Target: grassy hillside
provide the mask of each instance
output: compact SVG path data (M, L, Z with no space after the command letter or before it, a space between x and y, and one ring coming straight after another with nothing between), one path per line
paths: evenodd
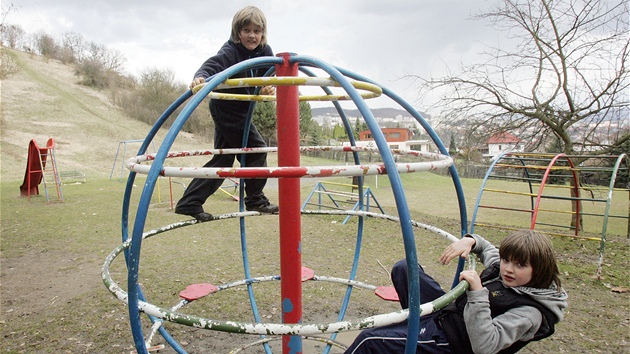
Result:
M144 139L150 128L149 125L128 118L115 106L110 102L107 91L100 91L77 84L78 80L71 66L30 54L6 49L22 69L18 73L2 82L1 99L2 103L0 128L2 132L1 143L1 173L2 181L17 181L23 179L29 141L34 138L42 147L51 136L57 141L56 154L59 171L79 169L90 178L109 176L120 141ZM182 134L175 143L174 149L178 150L203 148L190 134ZM127 156L136 152L140 144L128 145ZM156 140L161 141L163 133Z

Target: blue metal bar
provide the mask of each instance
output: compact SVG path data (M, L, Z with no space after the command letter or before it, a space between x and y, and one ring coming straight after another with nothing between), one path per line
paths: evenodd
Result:
M365 200L365 211L370 211L370 198L373 199L376 204L381 212L381 213L385 213L383 209L378 201L375 197L370 188L368 187L361 197L360 198L360 199ZM354 211L358 209L362 211L364 210L360 209L359 201L356 202L352 209ZM342 224L346 224L349 220L351 216L352 215L348 215L344 220Z
M381 87L384 95L390 98L401 106L419 122L436 145L441 154L448 155L448 150L443 143L437 134L420 113L416 110L399 96L390 90L369 79L345 70L340 69L345 75L357 80L375 84ZM457 194L460 212L461 238L467 233L468 227L465 197L459 176L454 165L448 168ZM465 264L465 260L460 258L457 268L452 287L454 287L459 281L459 275Z
M188 91L181 96L172 104L168 108L158 119L145 138L138 151L138 155L144 154L162 126L174 111L185 101L192 96L192 92ZM121 220L121 230L123 243L127 241L128 237L128 222L130 201L136 174L135 172L131 171L128 178L123 200ZM143 337L141 326L132 326L132 331L138 352L146 351L146 347L143 338L141 348L138 347L139 341L135 340L138 336ZM160 332L170 345L174 347L179 346L172 339L165 330ZM129 306L130 320L130 324L133 320L131 314L133 308L138 315L133 317L139 322L139 314L137 308L137 300L135 308ZM124 253L129 275L129 257L130 257L128 248ZM133 287L138 293L138 296L143 298L140 287L137 285ZM137 280L137 268L135 271ZM166 338L163 333L167 334ZM168 341L170 337L171 342Z
M409 267L409 276L412 280L410 284L410 300L408 326L408 338L417 338L419 331L420 304L419 297L419 284L418 280L419 274L414 235L410 215L399 174L396 169L396 165L385 138L372 113L357 91L347 80L338 69L312 57L298 56L294 59L302 62L311 63L327 72L333 79L339 83L352 99L363 116L374 138L376 144L382 156L394 194L400 220L400 224L403 235L403 241L407 256L407 262L414 265ZM406 354L416 353L415 342L407 340Z
M612 201L612 197L613 191L617 176L618 171L622 162L624 161L628 164L627 154L621 154L617 159L615 163L613 171L609 185L608 201L606 205L604 219L602 229L598 261L597 274L598 280L601 276L601 270L606 240L608 217ZM628 233L628 238L630 238L630 229Z
M312 197L321 185L321 182L317 182L316 186L313 188L303 204L302 205L301 209L303 210L307 207L308 203ZM319 202L320 206L320 210L321 208L321 198ZM320 194L322 193L317 193Z
M129 250L125 252L128 269L128 299L131 327L138 353L146 353L139 316L138 305L139 300L144 298L138 284L138 274L142 236L152 193L155 187L155 183L163 168L163 163L177 135L194 110L212 90L239 71L260 67L266 67L281 63L283 58L263 57L242 62L208 79L206 84L186 105L171 126L154 159L141 195L133 230L133 234ZM419 330L419 307L420 303L416 249L413 228L401 181L388 145L373 115L357 91L343 75L362 81L372 82L353 73L327 64L315 58L295 55L290 61L315 66L325 71L340 84L359 109L373 135L377 146L382 155L397 205L407 260L409 267L410 289L410 315L408 336L412 338L417 337ZM383 92L407 110L427 131L443 154L449 154L437 135L420 114L398 96L383 87ZM462 236L466 233L467 227L465 203L463 199L463 193L455 167L451 165L450 170L459 200L462 229ZM130 195L136 173L131 171L123 204L123 220L122 225L123 241L127 239L128 231L127 227ZM364 223L364 216L359 217L357 240L350 279L355 279L357 270ZM174 110L170 106L153 128L140 150L140 155L144 152L163 123ZM333 102L340 115L351 144L356 146L349 121L338 102ZM244 266L247 279L249 271L244 224L242 220L241 225L242 250ZM348 286L339 315L342 320L348 305L352 287ZM178 106L193 94L189 91L174 105ZM405 353L415 353L415 348L409 340ZM241 184L239 209L243 210L243 188ZM363 195L363 178L359 177L359 195ZM360 164L358 152L352 152L356 163ZM302 65L299 70L313 76ZM257 312L254 299L252 305L255 318ZM463 268L463 261L460 260L457 273ZM360 210L364 209L364 201L360 198ZM326 93L331 92L325 87L321 87ZM252 103L248 119L251 119Z
M164 161L175 139L185 123L192 113L207 95L220 84L238 72L255 65L274 65L280 60L273 57L260 57L239 63L212 77L208 82L186 105L172 124L161 145L150 168L139 202L134 225L128 260L128 303L130 319L130 324L135 344L139 354L146 354L147 350L144 343L138 307L139 303L138 290L138 273L140 261L140 252L144 227L152 194L155 187L155 183L161 172ZM143 147L145 151L149 141L145 140ZM192 95L187 91L186 95Z
M120 149L121 142L119 142L115 159L113 164L112 169L110 173L110 180L112 179L113 173L116 166L116 164L118 157Z
M349 279L354 280L358 269L363 232L365 217L361 215L358 217L357 230L357 240L355 244L355 251ZM356 142L352 133L352 129L349 123L349 120L339 102L333 100L333 105L336 109L341 119L350 143L352 146L356 146ZM352 286L348 286L337 318L342 321L345 315L352 291ZM295 56L292 60L297 60L299 64L313 65L327 71L326 69L321 67L322 62L318 63L301 60L299 56ZM316 76L311 71L302 65L300 65L298 69L308 76L312 77ZM360 157L357 151L353 151L354 164L360 164ZM363 190L363 178L359 176L359 187L358 194L361 195ZM323 354L327 354L332 347L329 343L323 350ZM333 92L327 87L320 87L329 96ZM336 206L339 207L335 200L329 194L329 197ZM363 211L363 203L359 200L359 208ZM335 341L337 334L333 333L330 338ZM321 206L321 193L319 196Z
M153 141L158 131L174 111L193 94L190 92L186 92L170 106L167 109L158 119L139 148L138 155L146 153L148 147ZM122 230L122 239L124 243L127 240L128 236L128 221L130 198L132 192L136 174L135 172L131 171L128 178L123 201L122 212L122 220L121 224ZM129 269L129 251L125 250L124 254L128 269ZM167 341L168 343L170 335L165 330L160 332ZM134 334L134 338L138 335L142 336L142 331L140 327L140 333L134 333L137 328L132 327L132 333ZM137 286L137 289L140 299L144 299L144 297L139 286ZM170 345L174 347L179 346L173 341ZM167 337L164 337L163 333L167 333ZM144 342L141 347L145 348ZM136 348L138 343L136 340ZM131 311L131 306L128 310Z
M247 248L247 244L245 218L241 217L239 221L241 238L241 248L245 278L250 280L251 276L251 273ZM247 147L249 134L252 123L253 115L255 109L256 103L255 101L250 102L244 127L242 147ZM250 305L254 319L257 323L261 323L262 321L257 305L252 282L247 283L247 288ZM245 207L244 203L245 197L245 180L240 178L239 189L239 211L244 211ZM241 166L246 168L246 160L247 154L241 154ZM271 349L268 343L266 341L263 345L264 350L268 354L272 353ZM266 76L270 75L276 70L271 67L265 75ZM259 93L260 89L258 86L255 90L255 94ZM265 338L265 336L261 334L260 338Z
M470 226L470 232L474 234L474 228L477 215L484 189L488 181L494 167L503 156L509 153L509 151L505 151L498 156L491 164L486 172L486 173L479 189L472 215Z

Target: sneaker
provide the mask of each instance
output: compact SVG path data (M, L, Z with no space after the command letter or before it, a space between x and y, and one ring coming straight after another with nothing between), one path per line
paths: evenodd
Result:
M247 206L246 209L248 211L256 211L262 213L273 214L277 214L279 211L279 207L275 205L268 203L267 204L255 206Z
M194 211L187 210L184 208L175 208L175 213L177 214L191 216L195 218L198 222L203 222L210 221L214 219L212 215L203 211L203 208L201 212L197 213L195 212L200 209L198 209Z
M204 212L199 213L194 215L191 215L199 222L204 222L213 220L214 218L211 214Z
M195 218L198 222L203 222L210 221L214 219L212 215L208 213L204 212L199 213L195 214L184 212L180 212L176 210L175 213L177 214L191 216Z

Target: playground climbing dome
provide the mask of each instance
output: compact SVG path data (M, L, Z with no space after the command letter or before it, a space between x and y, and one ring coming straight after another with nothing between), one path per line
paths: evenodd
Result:
M613 209L613 196L622 197L622 202L617 202L620 207L630 198L630 186L628 182L629 161L627 154L613 155L577 155L511 152L507 151L499 155L490 166L481 185L473 211L470 228L472 234L477 226L489 228L516 229L526 226L509 226L487 222L493 219L508 219L507 213L519 213L525 216L518 219L522 222L529 221L529 228L541 231L548 235L598 241L600 245L597 266L597 276L600 280L609 221L614 220L626 225L626 235L630 239L630 216L626 207L614 214ZM509 195L509 198L493 199L490 194ZM478 216L492 212L492 216L485 216L486 223L478 220ZM600 237L585 236L585 231L591 231L591 235L600 232Z
M399 174L449 168L460 212L460 237L467 232L466 208L462 188L456 171L444 145L423 117L410 105L388 89L362 76L312 57L283 53L273 57L264 57L247 60L209 78L198 91L185 93L162 114L147 135L136 156L125 161L129 172L122 208L121 223L122 243L107 256L102 269L103 282L112 294L128 305L129 320L136 349L141 354L155 348L151 342L158 332L177 353L185 353L184 347L161 325L166 321L212 330L259 335L259 340L235 350L261 345L267 354L271 352L270 341L281 340L283 353L302 353L302 341L326 334L324 354L340 344L334 340L338 332L386 325L409 318L409 338L418 337L419 317L443 307L465 291L467 284L454 281L466 263L461 259L455 272L452 290L437 300L422 304L422 299L412 295L409 300L409 309L350 320L344 318L353 288L377 290L376 286L356 281L365 217L379 218L398 223L408 265L415 265L418 261L413 230L419 228L432 232L452 242L458 238L434 226L412 220ZM240 222L244 279L216 286L212 284L192 284L179 294L181 299L175 306L167 308L152 304L145 296L138 276L143 241L166 232L197 224L196 220L181 221L152 230L145 230L151 196L160 176L196 178L278 178L280 214L276 216L279 221L280 275L252 277L247 248L247 218L259 213L244 211L243 198L244 190L240 188L239 211L215 216L215 222L236 217ZM244 126L246 139L256 101L277 101L278 147L244 148L233 149L171 152L172 144L188 118L206 97L213 99L250 101L249 120ZM315 275L314 271L301 265L301 220L304 215L332 214L357 216L357 236L352 265L347 279ZM363 176L379 174L388 175L398 215L390 215L366 211L360 197L359 207L352 210L302 210L300 198L300 179L305 178L323 178L339 176L358 176L358 195L363 195ZM438 148L440 153L390 149L365 100L383 95L391 99L419 122ZM299 146L299 101L330 101L339 113L351 146ZM233 286L246 286L254 321L249 323L212 319L178 312L184 305ZM315 324L302 323L302 281L317 280L335 282L347 287L335 322ZM282 323L263 323L259 312L253 290L254 284L272 280L280 281ZM240 168L209 168L165 167L164 162L168 159L216 154L244 154ZM329 150L333 148L352 153L355 164L339 166L300 166L300 151ZM375 140L376 148L357 148L349 120L338 101L352 101L360 112ZM247 153L278 153L278 167L250 168L246 163ZM181 111L170 127L157 153L148 154L147 149L166 120L182 105ZM127 273L127 290L111 278L110 265L120 254L124 254ZM270 68L263 78L230 79L235 73L256 68ZM383 162L376 164L361 164L359 152L379 152ZM419 294L418 267L409 266L410 294ZM137 173L147 175L140 198L131 198ZM229 89L243 86L257 87L253 95L229 94ZM299 95L299 86L312 86L323 91L320 95ZM258 95L260 88L267 85L277 86L277 94L273 96ZM146 314L153 324L146 334L141 322L141 314ZM131 229L129 225L131 200L138 200ZM397 163L394 155L404 155L413 162ZM416 353L414 341L409 341L405 353ZM315 70L324 72L328 77L315 76Z

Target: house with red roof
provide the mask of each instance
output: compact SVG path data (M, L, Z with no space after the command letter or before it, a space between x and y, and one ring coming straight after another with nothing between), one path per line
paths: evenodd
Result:
M486 142L488 149L487 153L483 156L493 159L505 151L522 152L524 151L524 144L521 139L520 139L513 134L508 132L505 132L496 134L489 138Z
M432 152L432 141L428 140L411 140L413 137L413 132L408 128L380 128L390 149L413 150L425 152ZM359 133L359 138L356 142L356 146L361 147L376 148L373 136L371 130L366 130ZM344 142L343 146L349 146L350 142Z

